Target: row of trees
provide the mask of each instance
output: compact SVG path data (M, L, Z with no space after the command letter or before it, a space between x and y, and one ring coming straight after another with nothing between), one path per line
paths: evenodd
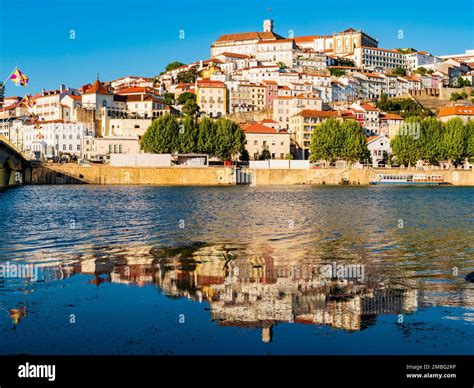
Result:
M454 118L445 123L431 117L424 118L416 117L411 117L406 120L399 132L391 142L392 155L393 161L400 165L413 166L420 160L436 165L445 160L449 161L456 165L462 164L466 159L474 161L474 121L469 121L465 124L460 118ZM310 161L324 160L333 163L338 160L344 160L350 163L370 159L370 154L367 148L365 135L361 126L356 121L347 121L341 122L334 119L328 119L316 127L312 135L310 149L311 153Z
M419 160L423 160L433 165L438 165L440 161L445 160L450 161L456 165L460 164L466 159L473 160L474 156L474 121L470 121L465 124L460 118L454 118L444 123L434 118L428 118L422 119L418 117L411 117L405 121L404 125L399 132L391 142L392 154L398 164L409 165L415 165Z
M241 128L232 121L224 118L216 120L205 118L199 121L191 117L177 118L174 116L166 115L154 120L145 133L141 141L141 147L145 152L154 153L180 153L184 154L195 153L202 153L217 157L222 161L229 160L244 150L245 136Z
M341 122L331 118L316 126L311 139L310 149L311 153L310 160L314 162L318 160L325 160L333 163L339 159L342 159L350 163L371 158L366 143L366 139L363 128L356 121L345 121Z

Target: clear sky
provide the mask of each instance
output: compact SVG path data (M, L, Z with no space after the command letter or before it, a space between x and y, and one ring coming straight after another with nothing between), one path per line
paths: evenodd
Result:
M458 53L474 48L474 3L470 0L465 2L400 0L339 0L335 1L303 0L240 0L236 1L174 0L0 0L0 79L4 80L16 65L31 78L28 88L17 87L9 81L5 95L19 95L38 92L42 89L57 89L61 83L74 88L95 81L98 72L101 80L105 81L128 75L153 76L161 72L167 63L177 60L185 63L210 57L210 43L224 33L261 31L263 18L272 18L275 23L275 31L286 37L291 29L295 35L321 35L343 30L350 27L363 30L379 40L379 48L411 47L438 55ZM184 39L180 39L180 30L184 31ZM399 31L403 30L403 39L399 39Z

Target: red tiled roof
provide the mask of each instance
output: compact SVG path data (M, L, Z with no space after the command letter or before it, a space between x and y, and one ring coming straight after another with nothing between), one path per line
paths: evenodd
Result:
M224 52L224 53L218 55L221 55L229 57L244 59L251 58L247 55L241 54L228 52Z
M214 88L221 88L225 87L225 85L222 81L218 81L207 79L199 80L197 81L198 87L203 88L211 87Z
M404 119L400 116L396 114L387 113L383 113L380 118L380 119L385 120L402 120Z
M360 106L366 111L378 111L378 108L375 107L369 104L361 104Z
M294 38L294 39L296 43L313 42L316 37L317 39L317 36L300 36L302 37L298 37Z
M369 143L377 139L378 137L379 139L379 135L374 135L376 136L371 136L367 138L366 139L366 143Z
M244 127L243 129L244 133L261 134L275 134L288 133L286 132L279 132L275 129L258 123L256 123Z
M330 111L310 110L304 110L294 116L298 116L304 117L325 118L334 118L339 116L339 113L335 111Z
M285 39L278 35L272 32L245 32L247 33L225 34L217 39L216 43L219 42L242 41L249 40L270 40Z
M96 94L110 95L112 94L104 84L98 80L96 80L92 85L91 87L87 89L87 91L83 94L93 94L98 93Z

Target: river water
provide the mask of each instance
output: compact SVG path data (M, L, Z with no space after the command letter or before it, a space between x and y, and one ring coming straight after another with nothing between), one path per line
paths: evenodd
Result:
M0 354L399 354L474 354L474 284L464 278L474 270L473 187L241 187L207 188L82 186L26 186L0 192Z

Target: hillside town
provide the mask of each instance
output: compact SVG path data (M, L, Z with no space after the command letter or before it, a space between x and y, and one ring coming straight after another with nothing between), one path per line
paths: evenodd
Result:
M391 141L404 129L406 133L405 120L416 113L422 118L432 117L444 123L456 117L466 123L474 118L474 95L471 87L474 80L474 50L437 56L412 48L381 48L376 38L363 31L351 28L328 35L285 37L276 33L273 20L264 20L262 31L224 34L210 45L210 58L187 64L172 61L162 73L153 77L129 76L107 81L96 78L81 86L70 87L60 83L58 90L44 90L32 96L11 96L7 94L0 99L0 133L31 159L47 161L109 162L112 154L138 155L144 153L141 140L154 121L164 116L218 119L224 117L237 124L244 132L247 160L312 160L311 140L317 127L328 120L356 122L363 130L370 158L366 158L366 166L383 167L391 157ZM401 108L385 109L399 100ZM238 152L230 159L239 160Z

